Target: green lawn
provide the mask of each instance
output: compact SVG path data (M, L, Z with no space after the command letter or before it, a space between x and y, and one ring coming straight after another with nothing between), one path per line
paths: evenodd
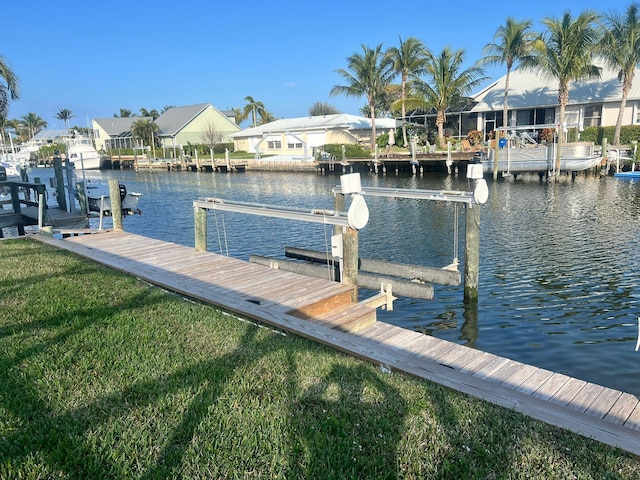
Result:
M640 461L631 455L430 383L382 370L307 340L262 327L210 307L196 303L32 240L3 240L0 249L0 479L82 478L86 479L129 478L335 478L498 479L527 478L640 479Z

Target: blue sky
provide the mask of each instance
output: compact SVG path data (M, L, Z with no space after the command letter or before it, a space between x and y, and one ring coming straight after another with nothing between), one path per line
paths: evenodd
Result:
M343 83L334 70L346 67L346 58L366 45L373 47L379 43L385 48L399 44L398 38L417 37L436 54L447 45L454 49L464 49L468 67L480 58L483 46L492 41L496 29L510 16L519 19L532 19L535 30L543 30L540 21L545 17L561 17L566 10L575 16L587 8L606 13L612 11L623 12L631 1L549 0L517 2L436 2L425 0L417 2L326 0L318 2L256 1L223 2L198 0L173 1L117 0L96 3L67 0L54 2L10 2L2 8L2 45L0 51L20 79L21 99L10 104L9 118L19 118L30 112L38 114L49 123L49 128L63 128L63 123L54 116L63 107L73 112L72 124L86 127L92 118L111 117L122 108L138 113L140 108L161 110L166 105L180 106L209 102L219 109L243 108L248 95L259 101L277 118L305 116L313 102L328 102L343 112L357 114L365 98L329 97L332 86ZM504 67L486 69L486 75L494 80L504 75Z

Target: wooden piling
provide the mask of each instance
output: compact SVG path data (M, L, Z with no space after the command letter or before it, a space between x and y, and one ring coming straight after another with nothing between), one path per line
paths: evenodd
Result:
M207 251L207 209L198 207L194 207L194 215L195 237L195 249L198 251Z
M117 179L109 179L109 189L111 209L114 230L119 231L123 231L122 207L121 203L119 183Z
M464 299L465 302L477 302L478 298L479 272L480 229L480 205L476 204L465 204L466 213L465 218L466 222L465 235L465 268Z
M354 287L352 294L352 301L357 302L358 300L358 260L359 256L358 247L358 230L347 227L343 227L342 232L343 256L343 264L341 282L343 285L352 286Z
M65 189L65 185L64 181L62 160L61 157L54 157L54 170L56 185L57 197L57 201L59 210L67 211L67 209Z

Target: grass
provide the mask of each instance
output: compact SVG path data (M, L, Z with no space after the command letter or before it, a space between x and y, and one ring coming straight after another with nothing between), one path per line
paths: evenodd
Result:
M81 478L288 478L352 478L503 479L536 478L623 479L640 478L640 462L632 455L427 382L382 370L304 339L261 327L211 307L196 303L33 240L1 240L0 244L0 479Z

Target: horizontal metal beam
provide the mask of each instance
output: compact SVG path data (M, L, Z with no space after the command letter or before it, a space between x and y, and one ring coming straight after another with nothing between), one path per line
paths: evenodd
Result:
M475 203L473 192L459 191L436 190L410 189L375 187L362 187L361 195L366 196L374 196L394 198L400 198L426 200L444 201L467 203ZM342 194L342 186L337 186L332 189L334 194Z
M217 198L207 198L193 201L193 207L198 208L226 211L238 212L263 216L296 220L341 226L348 226L348 221L346 213L319 209L306 210L259 204L236 201L225 200Z

